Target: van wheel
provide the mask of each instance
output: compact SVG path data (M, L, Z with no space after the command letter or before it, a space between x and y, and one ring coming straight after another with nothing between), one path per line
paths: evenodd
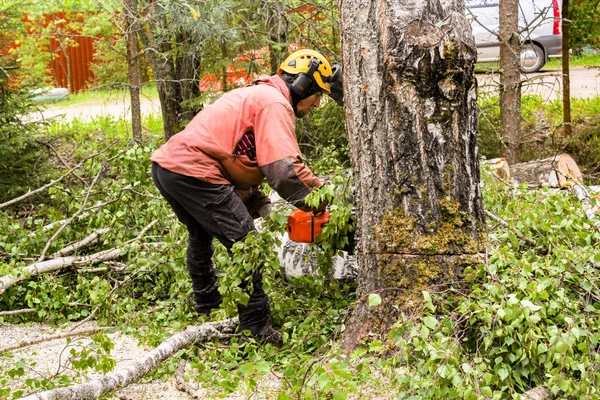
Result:
M523 44L521 51L520 58L520 69L522 73L531 73L539 71L545 64L546 60L544 52L542 48L538 45L529 43L530 44Z

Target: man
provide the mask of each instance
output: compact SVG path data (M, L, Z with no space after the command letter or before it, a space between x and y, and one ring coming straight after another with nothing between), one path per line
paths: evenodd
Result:
M257 189L265 177L280 196L301 209L309 210L303 201L313 188L321 187L321 182L303 162L295 135L295 116L301 118L320 105L321 95L328 94L342 105L341 79L340 68L332 65L320 53L310 50L300 50L291 54L281 65L277 75L259 77L252 86L236 89L224 94L194 117L184 130L172 137L152 155L152 176L158 189L172 207L179 220L185 224L189 232L186 265L192 281L196 312L207 315L222 302L218 288L218 278L212 260L213 252L212 241L215 237L229 249L255 229L253 219L259 216L258 210L270 200ZM238 304L240 328L251 332L252 336L280 346L282 334L271 328L269 300L262 287L262 274L257 269L252 276L252 289L247 306ZM249 286L246 281L241 288Z

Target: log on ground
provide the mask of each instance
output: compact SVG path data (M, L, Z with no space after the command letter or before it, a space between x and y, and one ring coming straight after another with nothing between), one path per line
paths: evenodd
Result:
M541 187L546 186L554 188L560 188L569 187L575 182L582 181L582 174L577 164L572 157L566 154L562 154L554 157L522 163L515 164L510 166L510 176L513 181L520 184L527 183L531 186L536 187Z
M177 353L181 349L194 343L205 342L232 333L238 324L237 317L225 320L207 323L197 326L190 326L185 330L167 339L141 359L129 366L88 382L68 387L55 389L27 396L23 400L94 400L137 381L157 368L160 363Z

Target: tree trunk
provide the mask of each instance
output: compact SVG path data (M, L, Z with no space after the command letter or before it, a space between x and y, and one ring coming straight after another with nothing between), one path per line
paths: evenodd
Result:
M267 11L267 25L269 37L269 50L271 74L276 74L280 65L285 59L287 52L288 30L288 22L286 18L285 5L283 1L276 1L274 2L268 1L266 5Z
M141 77L139 58L139 50L136 32L137 30L137 12L138 8L137 4L137 0L123 0L123 4L125 19L125 33L127 53L129 86L131 103L132 129L133 139L141 144L142 138L141 110L140 99Z
M519 148L521 141L520 124L521 102L520 61L520 38L517 32L518 28L518 0L500 0L499 13L500 68L502 72L500 80L500 108L503 132L501 141L505 157L511 165L519 162Z
M571 112L570 95L570 73L569 69L570 57L570 24L571 26L569 7L569 0L562 0L562 68L563 90L563 118L564 132L566 137L570 137L572 134Z
M357 279L359 303L346 330L345 347L350 349L368 334L386 334L401 313L418 311L424 290L432 289L432 285L453 285L462 279L464 267L479 263L485 240L484 214L479 183L480 179L477 144L476 83L474 76L476 49L470 25L464 15L463 1L445 2L417 0L408 1L386 0L375 2L363 0L339 0L347 119L355 185L357 192L358 275ZM384 301L375 308L367 306L366 299L370 293L379 293Z
M200 59L198 51L194 49L189 49L176 60L177 67L176 71L180 86L181 102L182 104L179 111L179 119L180 123L188 123L201 109L195 108L190 106L186 106L186 101L194 99L200 95L198 73L200 66Z
M163 125L165 140L167 140L181 129L178 118L180 111L180 93L176 76L174 61L170 53L172 44L164 40L159 41L157 31L161 26L166 26L166 22L156 1L154 0L147 5L149 30L140 29L138 33L150 60L157 85L163 119Z

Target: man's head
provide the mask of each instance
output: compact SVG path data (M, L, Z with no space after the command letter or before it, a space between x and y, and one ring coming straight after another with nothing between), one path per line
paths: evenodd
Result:
M295 52L288 56L280 66L278 73L286 83L290 91L292 98L292 103L296 116L300 118L309 114L312 109L318 107L320 103L320 99L323 94L331 94L331 87L335 80L341 79L340 68L337 66L332 67L329 62L324 56L314 50L304 49ZM341 103L336 99L339 105Z

